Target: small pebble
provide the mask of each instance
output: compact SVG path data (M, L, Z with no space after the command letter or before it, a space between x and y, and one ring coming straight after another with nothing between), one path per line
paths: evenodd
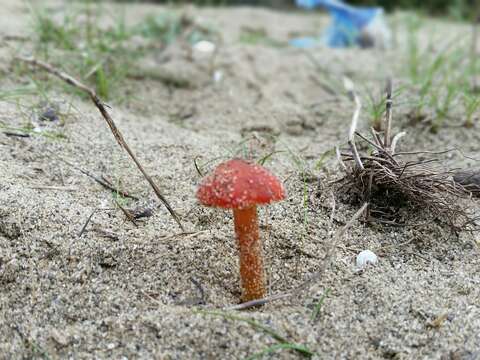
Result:
M50 107L49 107L45 109L39 117L39 120L42 121L52 121L50 122L58 121L59 119L57 113L57 112L54 108Z
M203 40L201 40L193 45L193 50L202 53L209 54L214 52L216 48L215 44L209 41Z
M369 264L375 265L376 264L378 259L376 255L376 254L369 250L364 250L358 254L356 260L356 264L357 268L362 269L366 267L368 263Z

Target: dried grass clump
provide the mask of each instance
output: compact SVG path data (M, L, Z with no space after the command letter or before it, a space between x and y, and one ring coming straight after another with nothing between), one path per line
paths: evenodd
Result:
M341 153L337 151L338 158L347 174L342 180L343 186L349 198L354 201L369 203L368 221L374 221L396 225L402 223L400 209L405 209L409 212L420 212L446 224L456 231L478 229L475 216L468 210L468 203L472 198L472 192L461 184L453 180L454 172L442 170L441 161L433 156L447 152L431 152L427 151L409 152L396 152L396 144L405 133L400 133L395 136L391 137L392 91L391 81L388 82L387 91L385 125L383 136L372 128L371 133L371 140L356 131L357 123L361 105L359 100L353 89L353 84L347 79L345 85L356 105L349 136L349 151ZM371 153L367 154L358 153L355 139L360 139L365 148L371 149ZM426 156L432 157L425 160Z

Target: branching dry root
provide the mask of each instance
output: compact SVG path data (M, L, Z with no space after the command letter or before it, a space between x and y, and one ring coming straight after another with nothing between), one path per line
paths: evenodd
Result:
M350 95L355 101L356 106L350 130L349 145L349 150L337 153L339 161L346 172L346 176L341 180L342 187L350 200L360 203L366 202L370 204L367 220L395 225L402 224L400 210L419 211L449 225L454 231L478 229L477 219L468 209L467 203L472 201L472 191L454 180L452 172L442 170L440 159L434 157L425 159L425 157L438 155L445 152L396 152L397 141L406 133L400 133L394 136L390 135L392 114L392 88L390 80L387 85L387 95L385 120L383 137L372 128L370 139L356 131L356 124L361 104L353 89L351 82L346 82L346 87ZM366 154L359 153L355 142L358 138L361 142L360 149L365 148L371 151Z

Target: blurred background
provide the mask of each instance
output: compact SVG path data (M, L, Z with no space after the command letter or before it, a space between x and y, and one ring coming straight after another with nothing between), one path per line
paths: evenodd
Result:
M430 15L443 16L448 16L457 19L471 19L478 8L480 3L480 0L376 0L351 0L347 3L361 5L374 5L381 6L389 11L397 9L413 9L421 11ZM266 6L280 8L294 7L295 0L188 0L177 0L173 1L157 0L151 0L147 2L179 4L193 3L199 5L251 5ZM119 0L125 2L142 2L142 0Z

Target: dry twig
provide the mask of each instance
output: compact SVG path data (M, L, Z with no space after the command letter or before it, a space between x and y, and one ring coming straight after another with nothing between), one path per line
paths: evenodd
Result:
M66 82L68 84L79 89L89 95L90 98L100 112L107 123L118 144L126 151L152 188L158 198L165 206L182 231L185 231L178 216L164 196L163 196L158 187L153 180L147 173L137 158L124 139L123 136L108 112L106 107L98 97L94 90L85 85L69 75L55 68L51 65L33 58L17 57L18 60L42 69Z
M346 232L364 213L368 206L366 202L352 217L343 227L336 231L331 239L324 257L324 261L319 271L313 274L306 280L291 291L270 296L262 299L258 299L236 305L228 306L224 307L223 310L242 310L266 304L275 301L284 299L298 294L309 287L312 283L321 277L332 263L334 259L334 251L337 247L339 241L344 236ZM334 207L331 214L335 211Z
M126 217L134 226L138 228L138 225L136 224L134 215L127 209L122 206L116 199L115 202L118 207L123 213Z
M70 166L74 169L80 172L90 178L96 182L100 185L109 190L124 197L133 199L134 200L140 200L136 197L127 192L113 186L114 185L103 176L101 177L96 176L88 171L81 168L62 158L57 156L52 152L50 152L56 159Z
M61 186L45 186L39 185L37 186L31 186L28 188L32 189L43 190L62 191L73 192L78 190L77 188Z
M393 103L392 96L392 87L393 87L391 78L390 77L387 81L386 90L386 112L385 119L386 125L385 123L384 142L385 148L389 149L391 137L391 132L392 110Z
M354 138L358 122L358 120L361 108L361 103L359 98L354 89L353 83L349 78L344 78L344 86L347 91L350 98L354 101L355 105L355 109L352 118L351 125L348 138L348 143L351 149L353 157L358 167L363 170L364 167L358 153L355 142Z
M348 141L350 151L345 151L340 154L340 160L345 164L352 164L348 168L343 184L350 198L370 203L369 212L375 215L374 219L382 223L398 225L398 210L402 207L408 206L419 209L427 210L450 225L455 230L477 229L476 219L466 210L460 200L470 199L471 192L451 177L453 173L431 165L440 161L436 158L426 159L404 159L404 155L426 154L434 152L395 152L399 139L406 134L402 131L394 136L391 134L392 118L392 83L388 80L387 89L385 129L383 142L378 133L372 129L372 140L355 131L356 122L352 121ZM355 146L355 135L373 149L371 154L359 154ZM358 118L358 105L354 111L354 118Z
M243 310L254 307L260 306L278 300L284 299L289 297L294 294L292 293L280 293L282 294L278 294L267 297L262 299L258 299L246 302L240 304L223 307L222 310L228 311L233 310Z

